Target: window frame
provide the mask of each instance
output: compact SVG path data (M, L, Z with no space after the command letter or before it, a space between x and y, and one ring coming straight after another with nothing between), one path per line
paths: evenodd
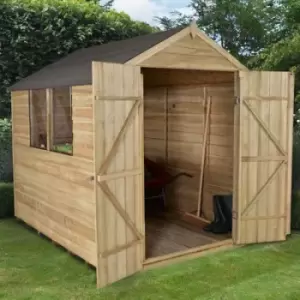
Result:
M55 88L36 89L32 89L28 90L29 124L29 136L30 148L33 148L45 151L55 152L56 153L66 155L73 156L74 149L73 144L73 106L72 91L72 87L68 86L69 97L70 105L71 127L71 137L72 141L71 146L71 152L63 151L59 151L53 148L57 145L53 144L54 127L55 121L54 117L53 94ZM46 144L44 148L35 146L33 142L32 143L34 133L33 115L34 115L32 102L33 100L33 90L45 90L46 98L46 104L45 102L46 110Z

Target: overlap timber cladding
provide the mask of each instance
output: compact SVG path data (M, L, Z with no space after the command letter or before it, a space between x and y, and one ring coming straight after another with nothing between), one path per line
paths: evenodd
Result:
M17 91L12 93L13 141L14 171L15 201L15 215L71 252L81 257L92 265L96 265L95 218L94 182L89 179L94 173L94 167L93 156L86 152L77 150L77 140L74 141L74 156L66 155L30 147L28 93L27 91ZM85 111L87 107L92 110L91 96L89 95L90 87L75 87L75 97L74 110L80 107L79 112ZM92 121L88 114L79 115L74 119L75 137L77 131L82 135L93 134ZM83 128L79 124L84 124Z
M241 98L240 105L239 150L240 164L237 170L236 194L238 198L234 223L236 242L241 243L255 243L281 240L285 239L290 227L289 219L290 205L290 183L293 107L293 77L290 73L278 72L242 72L240 80L240 92Z
M212 102L209 122L204 179L203 198L203 213L208 219L213 219L212 200L212 194L232 194L233 180L233 121L234 107L233 74L193 72L173 71L163 71L166 75L164 79L157 74L156 78L158 87L153 87L154 82L146 82L147 86L145 90L145 155L156 161L164 163L169 166L172 173L186 172L194 176L193 178L181 177L168 188L168 205L177 210L188 212L194 212L197 208L203 141L206 100L210 97ZM145 77L151 75L145 71ZM198 85L194 83L198 78Z

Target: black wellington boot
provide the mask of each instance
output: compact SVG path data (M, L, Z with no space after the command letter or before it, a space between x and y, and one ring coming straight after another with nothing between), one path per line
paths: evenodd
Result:
M223 202L226 201L227 201L227 197L224 195L219 195L217 199L217 208L219 216L219 222L215 223L213 227L212 232L216 234L224 234L230 232L231 228L231 223L228 214L228 209L224 208L226 207L226 203Z
M229 230L231 233L232 229L232 209L233 199L232 195L223 195L221 203L222 209L224 213L227 224L228 223Z
M214 195L213 198L213 206L214 220L208 225L203 228L203 230L208 232L212 232L215 225L216 224L220 221L219 211L217 205L218 200L218 196L216 195Z

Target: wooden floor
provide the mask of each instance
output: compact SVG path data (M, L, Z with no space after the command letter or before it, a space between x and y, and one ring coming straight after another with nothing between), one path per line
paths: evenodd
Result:
M197 247L228 239L231 236L225 235L216 235L204 232L201 226L196 226L174 218L169 218L162 217L158 218L146 219L146 258L150 258L186 250L195 247Z

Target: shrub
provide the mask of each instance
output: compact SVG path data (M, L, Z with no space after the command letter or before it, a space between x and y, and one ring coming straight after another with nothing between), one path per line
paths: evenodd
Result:
M4 218L13 217L14 215L14 201L13 184L11 183L4 182L0 182L0 218Z
M152 32L153 28L145 23L133 21L127 14L105 9L99 5L99 1L72 0L0 0L0 51L1 55L0 64L0 118L10 116L10 95L7 89L10 85L47 65L72 52L78 49L135 36Z
M300 192L293 192L292 199L291 217L291 228L294 230L300 230Z
M0 119L0 181L2 181L11 182L12 180L13 175L12 166L12 134L11 121L7 119Z
M300 230L300 138L299 134L296 130L294 135L293 156L292 177L292 197L291 218L291 225L292 229L296 230Z

